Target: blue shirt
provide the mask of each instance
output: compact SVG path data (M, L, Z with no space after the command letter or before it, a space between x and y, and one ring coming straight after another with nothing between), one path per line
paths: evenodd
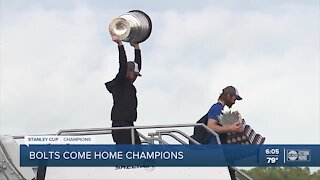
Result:
M224 107L224 105L219 102L218 102L214 104L213 104L210 109L208 113L208 120L209 118L208 122L211 119L213 119L217 121L219 124L219 115L221 115ZM210 140L209 144L214 143L212 144L217 144L217 141L215 136L213 134ZM224 143L226 138L226 134L219 134L221 143Z

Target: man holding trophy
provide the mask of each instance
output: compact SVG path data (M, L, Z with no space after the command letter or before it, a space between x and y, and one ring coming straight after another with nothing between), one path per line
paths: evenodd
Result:
M119 65L120 63L119 71L115 78L111 81L105 83L107 90L112 94L114 102L111 113L112 127L119 127L134 126L133 122L137 120L137 104L136 89L133 84L137 77L140 76L141 64L141 54L140 49L138 43L129 43L134 47L135 51L135 60L127 62L127 59L123 44L119 36L115 35L112 35L112 40L118 44L119 56ZM132 143L130 130L113 130L112 135L113 139L116 144L130 144ZM136 130L135 131L135 144L141 144L140 139Z
M141 76L140 72L141 68L141 53L139 43L143 42L150 36L151 30L151 21L148 15L141 11L137 10L133 10L124 14L117 18L113 19L109 25L109 31L113 41L118 44L119 58L119 65L120 65L118 73L114 79L104 84L113 97L113 106L111 112L112 127L124 127L133 126L137 118L137 108L138 102L136 94L136 89L133 84L138 76ZM131 129L126 129L124 130L112 130L112 135L113 139L116 144L141 144L138 132L134 129L134 137L131 137ZM127 61L125 50L122 41L129 42L134 48L135 56L134 61Z
M242 99L239 95L237 89L232 86L227 86L229 87L224 88L218 99L218 102L213 105L210 109L208 113L208 127L219 134L221 143L224 144L226 143L226 139L227 133L239 133L243 131L242 125L240 119L234 120L234 122L228 123L223 124L220 119L221 115L223 114L223 110L225 105L231 108L233 104L235 104L236 100L242 100ZM209 143L212 143L217 144L216 138L212 137Z
M219 134L221 144L263 144L266 139L259 134L256 134L254 130L248 125L244 121L238 111L223 111L225 105L231 108L235 104L236 100L243 100L239 95L238 91L235 87L231 86L227 86L227 87L223 89L218 99L218 103L213 104L208 113L208 119L207 126ZM232 180L236 180L235 172L233 168L229 167L228 166L230 174ZM212 136L209 142L213 144L218 144L216 138Z
M207 122L208 127L219 134L220 140L222 144L263 144L266 138L258 134L252 129L250 125L246 124L246 123L238 111L223 111L225 105L231 108L233 104L235 104L236 100L243 100L239 95L238 90L232 86L228 86L222 90L222 92L219 97L218 102L213 105L210 109L208 113L208 124ZM211 138L209 143L217 144L216 138Z
M232 122L224 123L228 119L224 118L222 120L223 114L223 110L225 105L231 108L233 104L235 104L236 100L242 100L242 99L239 95L237 89L232 86L227 86L229 87L224 88L218 99L217 103L213 104L208 113L208 121L207 126L219 134L220 140L222 144L226 144L227 133L241 133L243 130L240 118L236 117L236 118L232 117ZM228 167L231 179L236 180L236 178L235 171L230 167ZM217 142L216 138L212 136L209 143L217 144Z

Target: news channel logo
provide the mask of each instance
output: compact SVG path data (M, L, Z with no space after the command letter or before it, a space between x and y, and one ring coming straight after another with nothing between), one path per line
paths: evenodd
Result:
M288 149L286 154L288 155L286 157L287 161L310 161L311 155L311 150L307 149L300 150L294 149Z

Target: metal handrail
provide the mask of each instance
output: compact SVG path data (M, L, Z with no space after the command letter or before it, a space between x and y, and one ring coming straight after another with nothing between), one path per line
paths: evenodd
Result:
M166 125L162 125L142 126L135 126L119 127L101 128L97 128L77 129L68 129L60 130L55 134L41 134L44 135L56 135L58 136L63 134L66 135L96 135L99 131L100 133L98 134L106 134L110 133L111 130L124 130L129 129L132 131L135 129L142 129L161 128L165 128L184 127L188 127L201 126L216 137L218 144L221 144L220 140L219 135L204 124L202 123L198 123L196 124L180 124ZM25 137L23 136L13 136L14 139L22 139ZM134 142L134 136L132 136L132 142Z
M177 136L171 133L161 133L161 135L167 135L173 138L182 144L186 145L188 143L185 142Z
M154 140L158 141L163 144L168 145L170 144L168 143L162 139L160 138L150 138L150 140Z
M201 144L193 138L188 135L180 130L174 129L170 130L172 129L168 130L157 130L156 133L177 133L188 139L188 140L193 142L195 144Z
M152 141L151 143L150 138L147 137L142 134L143 133L138 132L139 137L143 138L142 139L150 144L152 144Z
M134 135L134 130L137 129L145 129L160 128L164 128L185 127L190 127L201 126L207 130L210 133L215 136L216 139L218 144L221 144L221 142L218 134L204 124L202 123L197 123L195 124L183 124L163 125L141 126L116 127L106 128L98 128L76 129L68 129L60 130L55 134L41 134L35 135L33 136L46 135L58 135L56 136L65 135L91 135L106 134L110 134L112 130L131 130L131 136L133 145L135 140ZM157 138L154 137L148 138L139 133L139 136L144 138L148 142L156 140L164 144L168 144L168 143L159 137ZM172 132L176 132L180 134L193 142L197 144L200 144L192 138L181 131L179 130L171 130ZM241 175L249 180L253 180L250 177L235 167L230 167L232 168ZM167 134L164 135L169 135L174 138L173 136L178 137L172 134L168 133L168 131L163 131L159 130L161 131L156 131L157 133L156 135L163 133L167 133ZM22 139L26 136L13 136L14 139Z
M248 180L253 180L253 179L239 169L235 167L229 167L231 168L244 177Z

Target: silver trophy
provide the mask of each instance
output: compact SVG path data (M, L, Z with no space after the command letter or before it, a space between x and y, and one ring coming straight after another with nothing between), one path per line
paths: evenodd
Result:
M263 144L265 140L265 137L261 136L262 135L256 133L251 127L252 126L247 125L243 118L242 118L240 113L237 111L233 111L233 113L230 109L230 111L224 111L223 114L218 116L219 122L222 125L230 125L235 123L236 122L240 121L242 128L243 131L240 133L227 133L227 137L226 138L227 144Z
M221 125L229 125L234 123L240 121L241 124L243 121L243 120L239 112L237 111L233 111L233 113L230 109L229 111L223 111L223 114L219 115L218 118Z
M144 41L150 36L152 29L152 23L150 17L145 13L141 11L137 10L132 10L122 15L117 18L113 19L109 25L109 32L113 35L118 35L122 41L127 42L131 42L140 43Z

